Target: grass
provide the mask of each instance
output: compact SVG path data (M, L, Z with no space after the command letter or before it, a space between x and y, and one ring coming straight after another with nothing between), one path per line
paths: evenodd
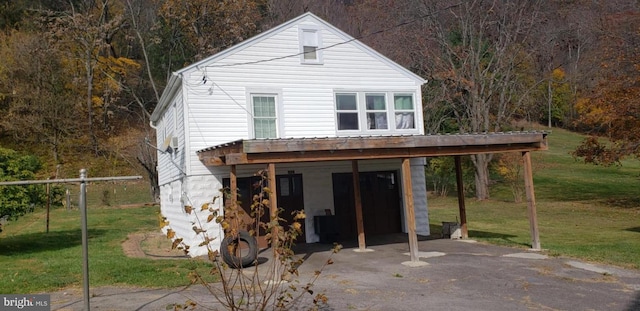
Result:
M3 271L0 286L0 293L27 293L48 292L67 287L82 285L82 254L80 216L77 208L70 210L58 208L51 211L50 220L50 232L45 234L45 212L40 209L15 221L9 222L0 235L0 265ZM195 269L203 275L207 275L211 265L202 260L154 260L142 258L130 258L125 255L121 246L129 233L140 232L157 232L159 207L155 206L145 206L141 204L134 207L116 208L99 204L103 188L112 191L114 185L104 184L90 184L87 197L88 207L90 286L110 285L115 286L171 287L190 284L188 274ZM143 184L138 185L134 183L130 190L139 194L130 194L129 201L145 201L149 191L133 190L138 186L144 188Z
M624 162L622 167L603 167L584 164L572 158L569 153L582 139L580 135L561 130L556 130L549 136L550 150L534 153L534 176L541 244L550 254L575 257L593 261L640 269L640 161L632 160ZM206 262L198 260L157 260L130 258L124 255L121 245L130 232L158 232L158 207L145 205L149 200L148 186L143 182L95 183L88 186L90 275L91 286L110 285L115 286L171 287L189 284L188 274L195 269L205 276L210 267ZM50 233L45 233L45 214L42 209L9 223L0 234L0 265L2 269L1 294L48 292L72 286L81 286L82 274L82 254L79 212L77 208L67 211L63 207L51 211ZM467 198L467 215L470 237L491 243L525 248L531 246L526 203L514 203L508 186L498 181L491 189L492 199L485 202ZM454 197L429 197L429 204L432 233L439 234L441 222L455 220L458 214L457 201ZM78 187L69 185L73 205L77 206Z
M541 245L552 255L575 257L591 261L640 269L640 160L632 159L623 162L622 166L603 167L586 164L573 158L569 153L581 142L583 136L563 130L554 130L549 137L550 150L533 153L534 180ZM508 246L529 247L531 242L526 203L514 203L508 187L500 182L491 188L492 200L478 201L472 198L466 199L468 225L470 238ZM434 232L439 232L441 222L455 220L458 214L457 199L453 198L430 197L429 204L431 225Z

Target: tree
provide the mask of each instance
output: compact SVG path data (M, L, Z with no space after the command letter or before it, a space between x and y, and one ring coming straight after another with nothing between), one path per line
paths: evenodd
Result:
M19 186L12 186L0 186L0 218L11 220L17 219L20 216L33 211L35 206L41 206L46 201L46 195L42 186L33 185ZM0 181L11 181L35 179L35 173L42 167L39 161L34 155L21 155L13 150L0 147Z
M636 10L612 14L605 17L603 24L604 30L599 41L604 43L601 55L601 71L603 78L588 96L580 98L576 104L576 109L579 114L578 126L593 135L583 142L573 154L589 163L608 165L618 163L625 157L634 155L640 157L640 89L640 31L636 28L640 21L640 12ZM611 143L604 142L596 137L603 136L608 139Z
M109 115L109 110L112 103L118 100L118 95L122 90L119 79L129 71L139 67L134 61L118 56L113 43L114 38L124 25L122 13L113 14L112 7L109 0L102 0L99 4L92 1L84 3L83 11L76 11L75 6L66 12L50 12L49 36L52 42L56 42L56 46L63 54L67 71L76 81L71 87L79 94L83 94L90 145L94 154L99 155L100 149L96 125L96 109L101 111L100 117L103 126L107 126L105 118Z
M419 39L423 46L419 61L430 60L419 65L428 74L443 96L443 100L450 106L456 119L459 131L477 133L497 131L508 128L515 113L529 100L530 92L537 84L531 80L533 68L530 42L532 29L536 24L539 3L535 1L488 1L475 0L458 3L426 1L419 6L418 14L426 17L422 25L425 35ZM493 157L490 153L471 156L475 169L476 199L489 199L489 164Z
M571 88L566 78L565 71L561 68L556 68L551 72L551 76L547 79L547 83L541 84L540 86L542 93L546 93L547 101L547 113L544 113L541 121L546 120L550 128L554 123L556 126L564 124L570 117L570 111L572 104L573 97Z
M44 146L49 150L55 164L60 163L62 150L70 138L77 137L78 131L76 125L78 117L77 110L72 98L65 85L73 82L66 79L61 61L57 50L53 48L41 33L35 33L14 31L4 37L4 44L0 45L0 55L4 61L4 68L0 68L0 97L4 97L6 105L2 110L2 114L0 118L0 127L15 139L23 144Z

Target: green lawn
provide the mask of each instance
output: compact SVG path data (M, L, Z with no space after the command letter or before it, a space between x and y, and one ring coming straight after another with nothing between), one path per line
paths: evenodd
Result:
M622 166L605 167L586 164L568 154L582 141L582 136L563 130L555 130L549 136L550 151L535 152L533 158L534 180L541 245L551 254L576 257L593 261L640 269L640 161L633 159L626 160ZM511 246L529 247L531 242L526 203L514 203L509 188L499 182L491 188L492 200L478 202L473 198L466 198L467 218L470 238ZM434 232L440 232L441 221L454 221L458 215L457 200L453 198L430 197L429 204L431 225Z
M45 212L40 209L15 221L9 222L0 235L0 267L2 267L2 282L0 282L0 293L27 293L46 292L70 286L82 286L82 263L81 228L78 208L67 211L63 207L51 210L49 233L45 233ZM131 258L125 256L121 245L129 233L159 231L158 222L159 207L155 206L143 206L123 208L108 207L97 203L101 201L102 189L113 191L113 185L103 184L92 184L87 198L90 203L88 211L90 286L113 285L155 287L171 287L189 284L188 273L195 268L204 275L208 274L209 264L201 260L158 260ZM145 197L140 195L138 201Z
M569 153L581 140L580 136L566 131L555 130L549 137L550 151L534 152L534 173L540 234L542 246L552 255L568 256L640 269L640 160L627 160L622 167L602 167L584 164L573 159ZM155 287L169 287L189 284L188 274L195 268L205 276L210 265L200 260L156 260L129 258L124 255L121 245L130 232L157 232L159 207L142 204L149 201L148 187L144 182L116 183L94 183L88 186L90 274L91 286L111 285ZM75 208L68 211L63 208L52 209L50 232L45 234L45 214L42 209L7 224L0 236L0 263L2 279L0 293L28 293L47 292L71 286L80 286L82 278L82 255L79 211ZM509 188L498 180L491 190L492 200L479 201L467 197L468 226L471 238L498 244L526 248L531 243L525 203L513 203ZM456 197L429 197L429 204L432 233L439 233L441 221L454 221L458 214ZM77 206L78 186L68 186L72 194L72 205Z

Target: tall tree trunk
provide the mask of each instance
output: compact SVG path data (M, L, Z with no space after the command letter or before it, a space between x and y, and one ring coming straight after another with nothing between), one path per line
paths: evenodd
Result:
M97 156L99 153L98 148L97 135L96 137L93 121L93 105L92 101L93 93L93 72L92 49L87 47L86 52L86 58L85 63L87 86L87 106L89 133L91 141L91 145L92 149Z
M475 168L475 187L476 199L481 200L485 200L490 198L489 189L489 171L488 166L492 159L493 155L491 154L478 154L476 155L472 155L471 158Z

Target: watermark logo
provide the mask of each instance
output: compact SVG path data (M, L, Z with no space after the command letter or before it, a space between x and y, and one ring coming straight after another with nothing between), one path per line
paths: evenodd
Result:
M46 294L34 295L6 295L0 294L0 311L13 311L17 310L34 311L51 311L50 295Z

